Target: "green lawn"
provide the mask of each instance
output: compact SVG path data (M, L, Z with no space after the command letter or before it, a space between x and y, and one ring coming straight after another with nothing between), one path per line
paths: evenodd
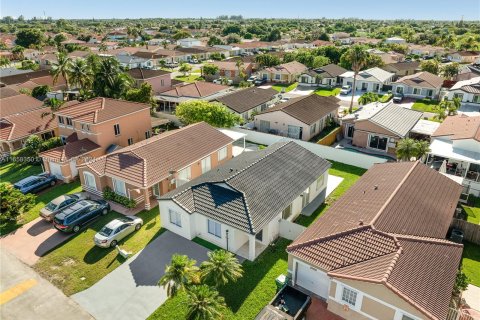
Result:
M298 83L295 83L291 84L278 84L272 85L272 89L277 90L275 91L281 92L284 88L285 92L287 92L291 91L297 87Z
M329 171L329 174L336 176L342 177L344 179L338 187L329 195L324 204L323 204L310 216L304 216L302 215L297 218L295 222L296 223L307 227L323 214L324 214L329 207L351 187L367 170L365 169L337 162L331 161L332 166Z
M198 237L195 237L192 241L208 249L213 251L214 250L222 249L222 248L216 245Z
M476 224L480 224L480 197L478 197L470 196L468 205L462 205L463 209L466 214L466 220L471 223Z
M480 286L480 246L469 242L464 242L464 248L462 262L463 271L469 279L469 283L470 283L476 286Z
M175 80L192 83L198 81L203 81L204 79L198 74L189 74L191 75L183 76L179 76L175 78Z
M42 169L40 165L22 164L20 163L10 162L0 166L0 182L8 182L13 183L17 182L22 179L32 175L38 174L42 172Z
M379 95L379 102L384 103L389 101L393 98L393 94L386 94L384 95Z
M95 246L93 240L94 235L106 224L115 218L123 215L113 211L105 216L100 218L85 229L43 257L34 265L34 269L51 282L61 289L68 296L88 288L97 282L120 265L125 261L117 252L115 248L104 249ZM119 243L120 246L127 251L135 253L142 249L150 242L162 232L158 207L147 211L143 211L136 215L143 219L144 223L143 227L137 232L133 233Z
M321 88L317 89L313 92L321 96L335 96L339 94L341 89L339 88Z
M429 99L419 99L413 104L412 109L415 110L425 112L437 113L436 112L438 104L438 101Z
M228 307L224 315L224 319L253 319L258 312L273 298L276 292L276 288L275 279L281 274L286 274L288 264L287 259L286 246L291 242L284 239L279 239L274 248L268 248L253 262L247 261L243 261L244 277L239 280L235 283L231 283L219 289L220 296L223 296ZM176 297L169 299L161 306L148 318L149 320L168 319L186 319L186 295L183 293Z

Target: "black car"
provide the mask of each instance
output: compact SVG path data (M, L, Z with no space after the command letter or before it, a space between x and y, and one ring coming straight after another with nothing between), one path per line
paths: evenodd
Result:
M102 215L106 215L110 210L110 206L105 200L83 200L63 210L55 216L53 222L56 229L63 232L78 232L82 226L86 225Z
M14 187L19 190L24 194L29 193L33 193L38 192L44 189L55 185L57 180L55 176L48 173L43 173L38 175L30 176L21 180L14 184Z
M257 79L254 81L254 85L257 86L259 86L264 84L268 81L265 79Z

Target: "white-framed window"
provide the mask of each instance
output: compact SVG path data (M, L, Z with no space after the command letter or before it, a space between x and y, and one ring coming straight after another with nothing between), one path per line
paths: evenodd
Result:
M66 118L66 125L70 127L73 127L73 123L71 118Z
M152 191L153 195L158 196L159 198L160 194L160 188L158 183L154 184L152 187Z
M413 88L413 94L415 95L419 95L421 93L421 89L419 88Z
M201 162L202 174L208 172L211 168L211 160L210 156L207 156L207 157L201 160Z
M453 98L457 98L461 100L463 100L463 94L461 93L454 93L454 94Z
M89 188L94 189L92 190L97 190L96 185L96 183L94 175L91 173L86 171L83 173L84 177L85 185Z
M120 134L120 128L119 124L114 124L114 132L115 136L121 135Z
M480 103L480 95L474 95L473 100L474 103Z
M128 138L128 145L132 145L134 142L132 137Z
M169 215L169 219L170 223L175 225L179 227L182 227L181 218L181 214L171 209L168 209Z
M178 172L176 180L176 186L178 187L191 180L191 168L189 167L187 167L179 171Z
M287 219L291 216L292 210L291 211L292 207L292 204L288 205L282 212L282 219Z
M58 120L59 124L62 124L62 126L65 122L63 116L58 116Z
M427 92L426 96L431 97L433 96L433 90L432 89L428 89Z
M318 124L314 123L311 127L310 125L310 134L314 134L316 130L316 125Z
M399 86L397 87L396 88L396 93L400 93L399 94L403 93L403 90L404 88L400 86Z
M356 304L358 292L352 289L345 287L343 287L342 290L341 300L352 306L355 306Z
M151 137L151 132L150 131L146 131L145 134L145 138L147 139Z
M90 130L90 125L88 124L82 123L81 126L81 130L84 131L89 132Z
M387 150L388 139L389 138L376 135L370 135L369 138L369 145L368 143L369 148L385 151Z
M275 74L275 78L276 80L280 80L281 78L281 74Z
M415 320L415 319L405 314L402 314L401 319L402 320Z
M213 220L208 219L207 224L208 222L208 233L220 238L222 237L221 232L221 224Z
M116 193L123 196L127 196L126 188L125 183L124 181L114 178L112 178L112 182L115 193Z
M221 149L218 152L218 161L220 161L226 158L227 156L227 147L225 147Z
M324 183L324 175L322 174L321 176L317 178L316 183L316 190L320 190Z

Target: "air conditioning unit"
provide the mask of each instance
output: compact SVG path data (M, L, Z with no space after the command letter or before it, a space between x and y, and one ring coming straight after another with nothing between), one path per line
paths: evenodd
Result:
M176 183L176 179L174 178L170 180L170 184L175 184Z

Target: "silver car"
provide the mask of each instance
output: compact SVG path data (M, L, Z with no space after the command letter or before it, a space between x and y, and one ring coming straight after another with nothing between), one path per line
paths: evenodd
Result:
M140 229L143 224L143 220L141 218L134 216L123 216L125 217L118 218L110 222L101 229L94 237L95 246L96 245L103 248L114 247L118 244L117 243L131 233Z
M50 202L43 208L41 209L39 214L43 218L48 221L53 221L53 219L57 213L81 200L89 199L86 193L77 193L73 194L69 194L60 196L54 199Z

